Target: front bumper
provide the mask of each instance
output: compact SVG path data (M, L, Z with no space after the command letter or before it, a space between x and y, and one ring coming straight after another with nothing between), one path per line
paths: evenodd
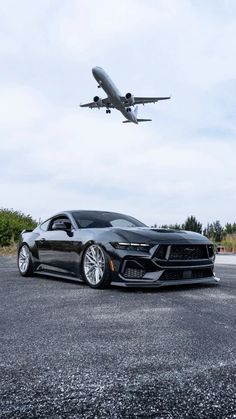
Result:
M150 254L139 254L132 252L117 252L118 260L116 258L116 272L113 272L111 284L114 285L126 287L133 287L152 288L164 286L183 285L187 285L207 283L217 284L220 280L220 278L216 277L214 271L214 257L205 257L205 255L200 259L170 260L172 259L161 258L157 257L156 249L153 250L155 251Z

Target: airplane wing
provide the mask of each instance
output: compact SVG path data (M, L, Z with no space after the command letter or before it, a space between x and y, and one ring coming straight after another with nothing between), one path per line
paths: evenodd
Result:
M114 106L109 99L110 98L103 98L105 99L100 99L102 100L98 103L100 104L93 102L95 101L85 104L80 104L80 107L87 107L91 109L96 108L106 107L107 108L114 108Z
M142 105L149 103L153 103L157 102L161 100L167 100L171 98L170 96L168 97L138 97L134 96L134 105L137 104L144 104ZM126 98L127 97L121 97L122 102L126 104L128 104L129 103Z

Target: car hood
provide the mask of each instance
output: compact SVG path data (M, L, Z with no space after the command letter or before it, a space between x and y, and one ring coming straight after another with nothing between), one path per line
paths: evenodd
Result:
M112 229L115 236L119 236L120 240L126 242L142 243L142 242L146 243L159 244L159 243L166 244L194 244L192 243L201 244L207 244L211 243L207 238L202 235L198 233L188 231L180 230L160 229L141 227L135 228L116 228Z

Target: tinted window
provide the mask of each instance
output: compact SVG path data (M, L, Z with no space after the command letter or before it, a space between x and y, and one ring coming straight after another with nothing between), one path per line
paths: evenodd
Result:
M124 219L120 218L119 219L115 219L111 221L111 225L114 227L135 227L134 223L129 220Z
M106 212L90 211L74 211L73 215L79 228L96 228L119 227L146 227L144 224L132 217L121 214L115 213Z

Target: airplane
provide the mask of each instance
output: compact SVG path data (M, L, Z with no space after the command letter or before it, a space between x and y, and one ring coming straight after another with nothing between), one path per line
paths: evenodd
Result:
M170 96L166 97L137 97L128 92L125 96L121 95L121 94L111 79L101 67L95 66L97 67L92 68L92 72L95 79L98 83L98 88L102 88L106 92L107 96L106 98L102 99L98 96L93 97L93 102L85 104L80 104L80 107L97 108L99 109L103 107L106 108L106 113L109 114L111 113L111 108L115 108L121 112L126 119L123 123L133 123L138 124L139 122L150 121L152 119L143 119L137 118L138 104L156 103L160 100L166 100L171 98ZM134 111L130 108L135 106Z

